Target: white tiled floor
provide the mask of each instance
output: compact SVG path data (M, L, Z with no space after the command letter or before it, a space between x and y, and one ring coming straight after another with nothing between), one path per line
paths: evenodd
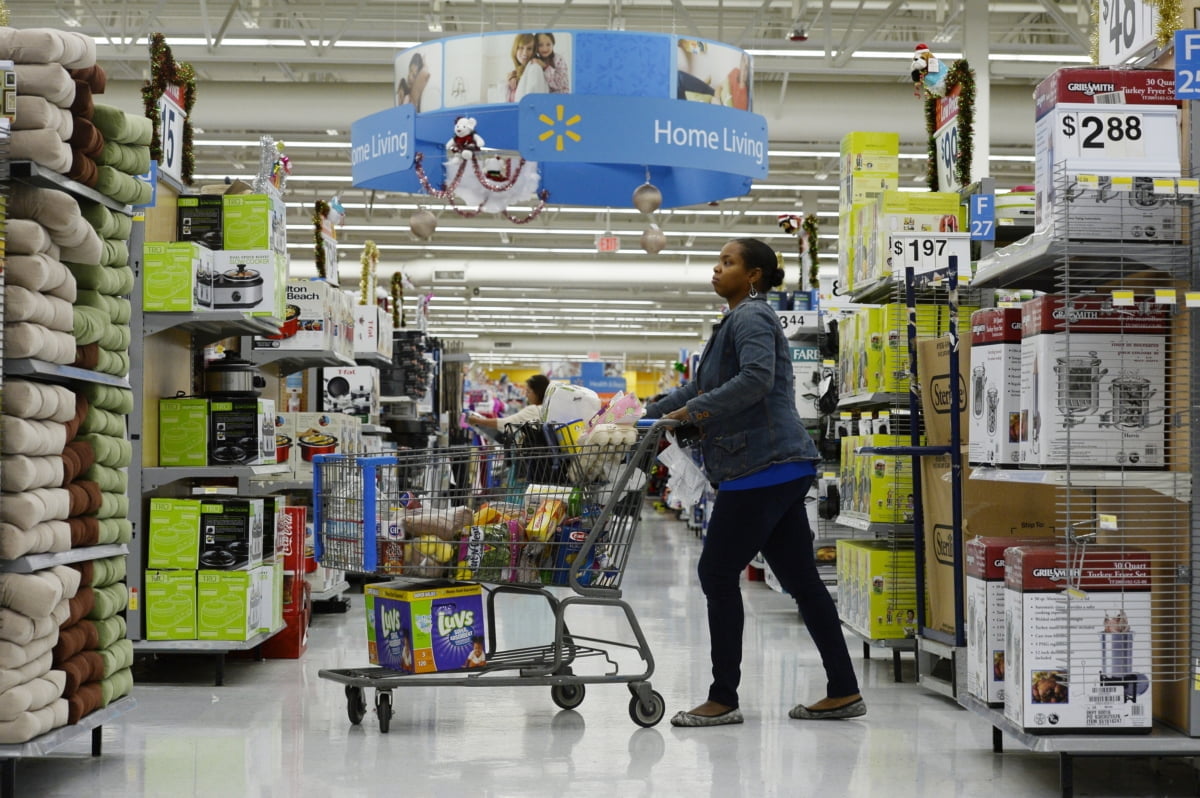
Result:
M824 680L814 650L789 600L756 583L746 585L747 617L742 705L748 721L742 726L680 730L663 724L640 730L628 717L629 694L622 685L592 685L578 711L558 711L545 688L407 688L394 691L397 710L390 733L382 736L372 713L356 728L348 723L341 686L316 677L319 668L360 666L366 661L360 597L349 615L316 616L308 652L301 661L231 662L224 687L215 688L204 663L168 659L154 670L172 681L136 685L137 708L104 730L105 754L91 759L86 736L49 759L21 761L17 771L19 796L253 796L265 798L304 796L581 796L892 796L1058 796L1058 759L1018 750L994 756L988 724L913 683L912 659L905 661L906 683L894 683L890 656L857 663L870 713L860 720L806 723L786 718L794 702L819 698ZM637 560L625 575L626 596L641 621L657 661L653 685L666 697L668 715L703 700L708 680L703 600L693 575L700 544L681 523L648 510L637 544ZM1200 795L1196 773L1185 759L1083 759L1075 766L1077 796ZM513 645L538 636L538 613L508 605L501 640ZM617 614L584 611L570 626L576 634L621 635Z

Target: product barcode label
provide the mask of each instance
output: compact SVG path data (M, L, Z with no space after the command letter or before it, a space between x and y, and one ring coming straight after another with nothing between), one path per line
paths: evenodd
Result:
M1116 91L1112 92L1100 93L1094 95L1094 100L1096 104L1125 104L1126 100L1124 91Z
M1118 688L1106 687L1097 689L1092 697L1092 703L1099 704L1115 704L1123 701L1122 691Z
M1131 717L1143 717L1145 714L1145 707L1146 706L1142 705L1135 704L1130 707L1130 713Z

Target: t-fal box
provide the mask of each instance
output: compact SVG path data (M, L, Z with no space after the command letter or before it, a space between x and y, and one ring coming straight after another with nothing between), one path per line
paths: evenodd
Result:
M283 200L276 191L265 194L223 195L223 242L225 250L271 250L286 255L286 212Z
M265 525L264 500L260 498L214 498L201 499L199 520L200 538L200 549L199 560L201 568L216 570L244 570L261 564L263 556L263 538Z
M177 237L179 241L193 241L201 244L214 251L224 249L223 232L223 198L219 195L180 195L177 201Z
M216 309L235 309L257 316L268 316L284 320L288 260L286 255L269 250L228 249L214 253L214 274L211 293L199 294L201 303Z
M331 296L334 290L326 281L292 278L287 280L281 330L278 334L270 336L255 336L253 344L254 349L279 349L317 351L326 351L333 348L332 330L333 326Z
M1044 732L1090 730L1150 731L1152 726L1151 639L1151 557L1146 551L1127 548L1094 545L1072 547L1069 555L1064 546L1017 547L1006 550L1005 629L1006 650L1004 692L1005 716L1026 730Z
M409 581L396 581L366 586L368 645L371 662L390 669L419 673L454 670L485 665L485 622L481 587L477 584L464 584L439 581L415 584Z
M273 400L248 398L214 399L210 400L209 423L209 445L208 464L212 466L231 465L267 465L276 463L275 408Z
M367 366L339 367L321 369L322 399L320 409L326 412L356 416L365 421L380 414L379 368Z
M968 540L964 546L967 655L967 692L992 705L1002 705L1004 701L1005 657L1005 550L1014 546L1046 544L1046 539L978 536Z
M996 308L977 311L971 315L971 373L968 380L969 432L968 461L974 465L1017 465L1019 461L1020 437L1021 343L1021 310L1017 308Z
M1062 295L1044 295L1022 305L1020 456L1022 465L1154 468L1164 466L1165 366L1169 308L1138 297L1132 306L1114 306L1109 296L1085 295L1068 300Z
M380 324L380 309L376 304L368 305L358 304L354 306L355 320L355 327L354 352L356 356L373 355L380 351L380 334L383 329ZM390 324L387 332L390 333Z

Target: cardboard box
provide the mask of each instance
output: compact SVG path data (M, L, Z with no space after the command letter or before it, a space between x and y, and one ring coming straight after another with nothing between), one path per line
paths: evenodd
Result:
M950 360L951 342L949 338L941 337L933 339L917 339L917 365L920 388L921 407L928 445L951 445L951 417L953 396L950 379ZM969 394L967 388L967 378L971 373L971 347L964 344L958 345L958 392L960 444L969 443Z
M208 465L209 403L206 398L188 398L159 399L159 466L171 466L203 467Z
M277 542L280 535L279 528L284 522L283 515L284 497L277 495L263 497L263 534L262 557L264 561L268 561L275 556Z
M358 304L354 306L355 314L355 328L354 349L355 355L374 355L380 351L380 337L382 329L380 322L380 308L375 304L367 305Z
M964 464L962 476L963 538L967 540L974 536L1025 538L1051 538L1057 533L1057 512L1056 489L1050 486L975 480L970 479L971 469ZM921 457L921 495L925 542L925 570L927 597L926 624L928 628L951 635L955 632L956 620L954 603L953 524L950 456Z
M232 465L259 465L274 464L276 460L275 409L273 400L249 398L216 399L210 400L209 421L209 442L208 464L213 466Z
M846 575L849 581L843 583L839 577L839 608L843 622L869 639L900 639L913 636L916 631L916 597L913 553L911 549L896 548L888 541L868 540L838 540L837 545L838 563L848 560ZM843 594L849 586L849 602Z
M484 611L481 587L477 584L460 584L441 582L416 583L396 581L366 586L368 643L372 663L391 669L422 673L461 669L486 664L483 658L486 636Z
M180 242L192 241L200 244L214 251L223 249L223 201L220 195L180 195L177 200L177 237Z
M1165 368L1169 308L1140 298L1132 307L1112 307L1111 297L1096 295L1077 297L1068 303L1062 295L1045 295L1022 305L1020 462L1031 466L1075 465L1089 467L1159 468L1164 465Z
M253 343L254 349L280 349L314 351L325 351L333 348L333 294L337 292L326 281L291 278L286 281L282 327L279 334L270 336L255 336Z
M193 499L151 498L149 508L147 565L150 570L169 569L195 569L199 567L200 542L200 502Z
M320 410L329 413L339 413L355 417L365 421L379 416L381 410L380 403L379 369L371 366L357 366L353 367L321 368L320 375L322 389Z
M144 593L146 628L146 640L197 640L197 591L196 572L192 570L179 570L163 571L147 570L145 574Z
M861 173L893 175L899 175L899 134L894 132L860 132L845 133L840 145L840 171L842 175Z
M198 312L211 309L199 303L199 298L211 283L214 264L213 252L196 242L146 242L143 248L143 266L144 272L142 305L145 312Z
M275 192L265 194L223 195L223 242L225 250L271 250L286 255L286 208L280 195Z
M1069 560L1062 547L1014 547L1006 551L1005 638L1007 642L1004 690L1005 716L1028 731L1105 730L1152 731L1151 560L1148 552L1127 548L1093 545Z
M1015 465L1019 462L1020 446L1021 372L1021 310L1016 308L998 308L977 311L971 315L971 372L969 380L969 460L970 464Z
M236 250L228 249L214 253L211 289L198 291L198 298L201 304L213 309L234 309L256 316L268 316L285 320L288 256L264 249L251 250L247 249Z
M278 563L272 563L253 569L254 581L254 589L257 593L261 608L257 632L266 633L283 626L282 611L282 565Z
M967 692L988 703L999 706L1004 704L1005 644L1005 550L1013 546L1045 544L1044 539L977 536L965 542L966 577L964 592L966 615L967 662Z
M199 527L199 559L200 567L212 570L243 570L253 568L261 564L263 556L264 510L264 500L260 498L219 498L213 497L197 502L200 506Z
M293 472L300 478L311 477L313 470L312 458L319 454L339 454L347 452L345 439L347 435L344 421L347 417L339 414L325 413L293 413L295 434L290 454L290 462Z
M223 571L201 570L197 572L198 622L198 640L244 641L258 634L264 609L262 593L256 589L259 578L254 570L242 571Z
M1174 94L1175 80L1174 72L1167 70L1130 69L1122 67L1061 67L1040 82L1034 92L1035 118L1039 119L1061 104L1098 104L1102 98L1110 103L1116 98L1122 103L1137 105L1163 105L1179 107L1180 103Z

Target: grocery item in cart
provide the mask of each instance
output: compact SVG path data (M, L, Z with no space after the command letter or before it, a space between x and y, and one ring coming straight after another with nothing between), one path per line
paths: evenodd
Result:
M446 576L448 567L453 563L457 552L457 547L434 535L425 535L412 540L406 547L404 553L404 575L416 578L440 578Z
M486 631L482 592L479 585L437 581L417 584L403 581L366 585L368 648L372 663L386 668L416 673L426 673L461 669L485 664L482 654Z
M446 541L457 541L463 530L473 524L473 514L468 507L459 506L444 510L426 509L415 512L407 512L402 516L404 533L404 537L415 538L431 535Z
M510 522L471 526L463 534L460 540L457 564L456 578L461 581L475 581L497 583L511 581L519 553L520 544L524 537L521 523L515 520Z

